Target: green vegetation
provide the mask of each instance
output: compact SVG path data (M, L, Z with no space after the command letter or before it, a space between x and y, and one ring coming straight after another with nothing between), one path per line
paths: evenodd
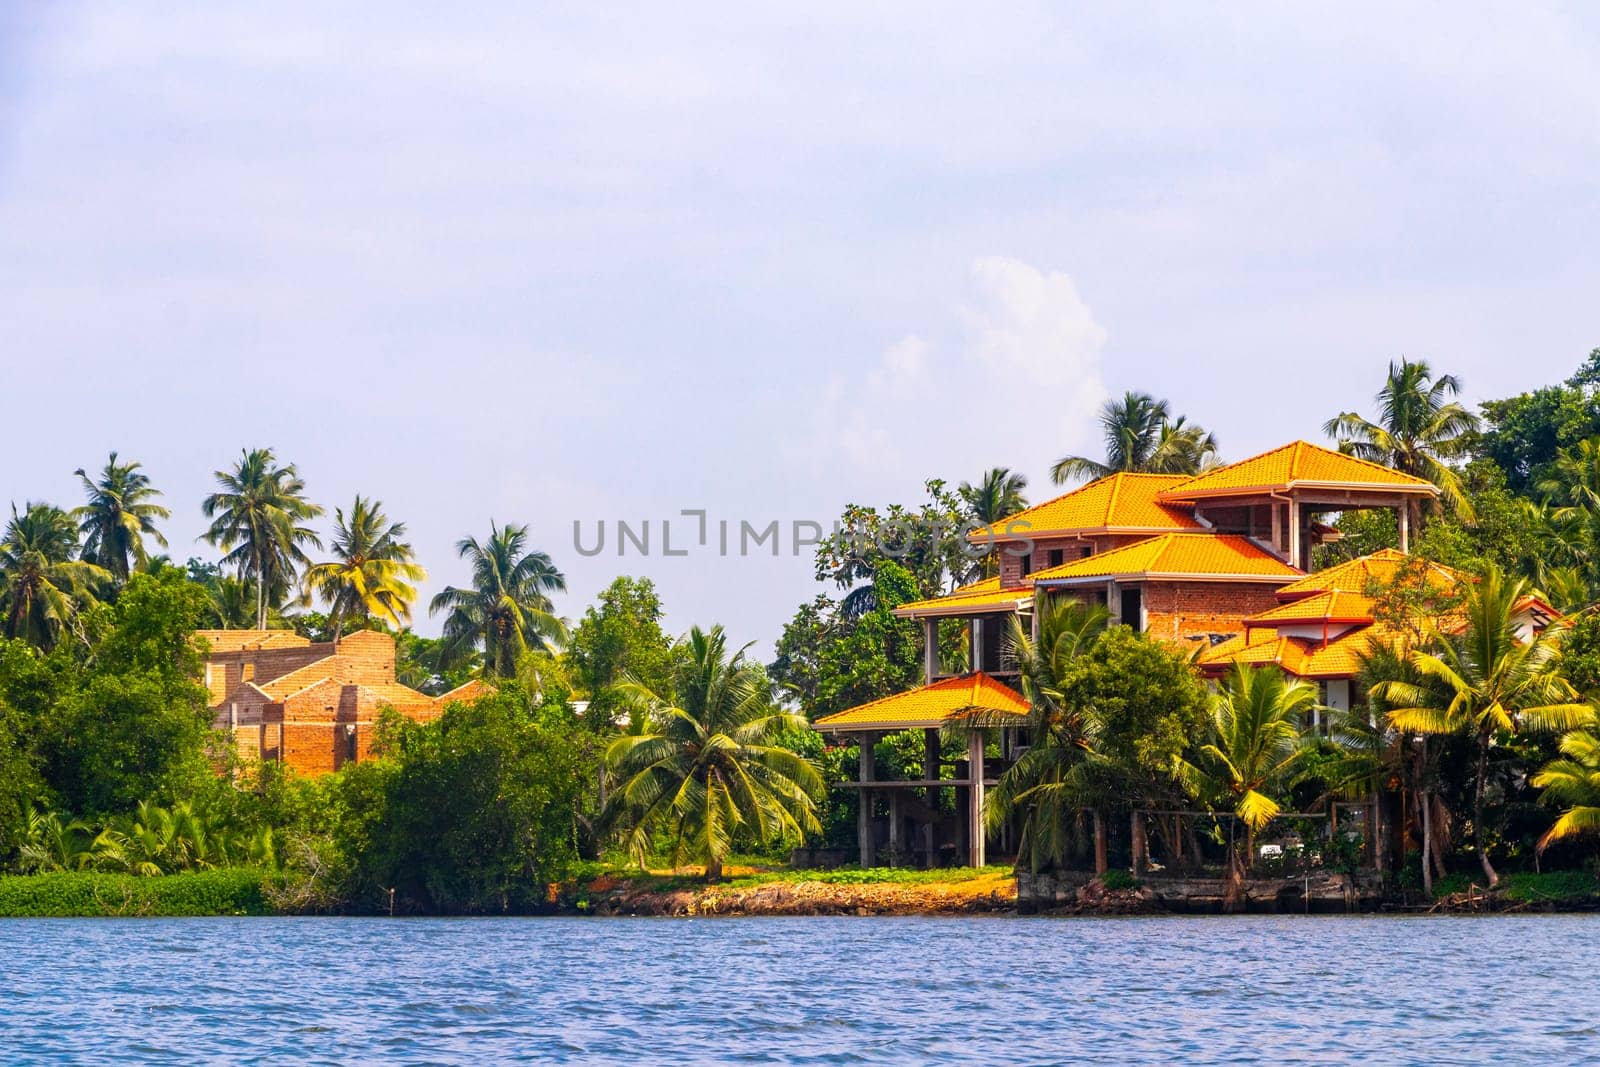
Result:
M168 916L271 915L271 875L244 867L152 877L140 877L124 874L69 872L21 876L0 876L0 917L151 917Z
M1099 420L1106 451L1103 461L1074 455L1062 458L1051 468L1052 480L1058 485L1077 480L1090 480L1118 472L1195 473L1217 462L1218 447L1213 435L1199 426L1188 424L1185 416L1171 418L1169 403L1144 393L1128 392L1121 399L1108 401L1102 408Z

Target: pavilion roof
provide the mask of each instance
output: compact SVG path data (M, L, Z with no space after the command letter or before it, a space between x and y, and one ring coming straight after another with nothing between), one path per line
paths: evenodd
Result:
M1163 490L1157 498L1171 502L1316 488L1414 494L1436 496L1440 490L1429 481L1301 440L1256 456L1209 470Z
M1283 636L1271 628L1256 628L1219 644L1199 655L1197 665L1211 673L1218 673L1235 663L1252 665L1275 664L1288 673L1299 677L1316 679L1353 677L1360 672L1361 657L1376 641L1393 639L1392 632L1378 624L1351 631L1325 642L1316 639Z
M937 617L980 614L1008 611L1013 612L1025 609L1031 605L1033 593L1030 586L1002 588L998 576L960 587L945 596L906 603L893 609L893 614L902 618Z
M1176 533L1161 535L1035 572L1030 576L1036 583L1067 583L1082 579L1128 577L1204 580L1293 581L1304 574L1243 535L1204 533Z
M974 541L1003 540L1052 534L1097 533L1123 531L1138 533L1204 529L1187 508L1160 503L1158 494L1189 479L1184 475L1119 472L1096 480L1060 496L1025 509L993 525L980 528L967 536Z
M1330 590L1364 593L1374 585L1383 585L1393 582L1403 565L1420 559L1394 549L1387 548L1319 571L1279 589L1276 595L1283 600L1295 599ZM1420 560L1428 586L1440 590L1448 590L1473 580L1472 576L1430 561Z
M982 720L992 717L1023 719L1029 714L1029 702L1020 694L981 671L950 678L906 692L883 698L817 719L812 726L821 732L847 732L871 730L894 730L939 727L953 721Z
M1303 597L1251 617L1244 622L1247 628L1301 624L1344 623L1366 624L1373 621L1374 601L1361 593L1331 589Z

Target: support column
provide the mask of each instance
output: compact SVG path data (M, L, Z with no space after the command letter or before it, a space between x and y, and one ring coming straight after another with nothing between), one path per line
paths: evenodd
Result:
M971 782L968 792L968 841L969 865L973 867L985 867L985 837L983 821L984 788L984 731L980 728L968 728L968 763Z
M873 790L862 788L857 791L859 795L858 824L859 862L863 869L875 866L875 845L872 820L872 800ZM859 734L859 783L871 783L875 777L874 735L870 732Z
M938 655L938 618L928 618L924 620L925 652L924 656L925 684L932 684L936 679L939 664Z
M896 788L889 791L888 805L889 809L889 829L888 838L889 864L898 866L905 863L904 848L902 838L902 789Z
M1291 500L1288 505L1289 528L1288 532L1289 542L1289 555L1288 562L1295 567L1301 567L1301 515L1298 501Z
M979 671L984 669L982 658L984 618L973 616L969 625L970 646L969 651L969 666L972 671Z
M1271 513L1271 542L1274 553L1282 555L1286 554L1283 538L1282 508L1279 502L1271 499L1268 506Z
M1408 503L1402 502L1398 510L1399 548L1401 552L1409 553L1410 518Z
M940 779L941 758L940 732L937 728L924 729L924 746L923 777L930 782ZM939 846L936 821L930 819L924 830L925 865L930 869L935 865ZM933 813L941 812L941 787L929 785L926 789L926 804Z

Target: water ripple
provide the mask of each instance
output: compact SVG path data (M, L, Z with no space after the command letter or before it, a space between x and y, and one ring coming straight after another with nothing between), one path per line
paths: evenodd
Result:
M1329 1062L1600 1061L1592 1003L1600 916L1486 918L1255 918L1100 920L962 918L412 920L296 919L0 921L0 1062L76 1061L270 1060L426 1062L913 1064L948 1062Z

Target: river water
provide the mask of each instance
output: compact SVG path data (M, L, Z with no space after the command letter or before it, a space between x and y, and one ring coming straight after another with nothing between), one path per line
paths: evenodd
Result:
M1092 919L940 918L371 920L343 919L0 920L0 1062L289 1061L851 1064L1141 1062L1600 1062L1600 916L1456 918L1285 917Z

